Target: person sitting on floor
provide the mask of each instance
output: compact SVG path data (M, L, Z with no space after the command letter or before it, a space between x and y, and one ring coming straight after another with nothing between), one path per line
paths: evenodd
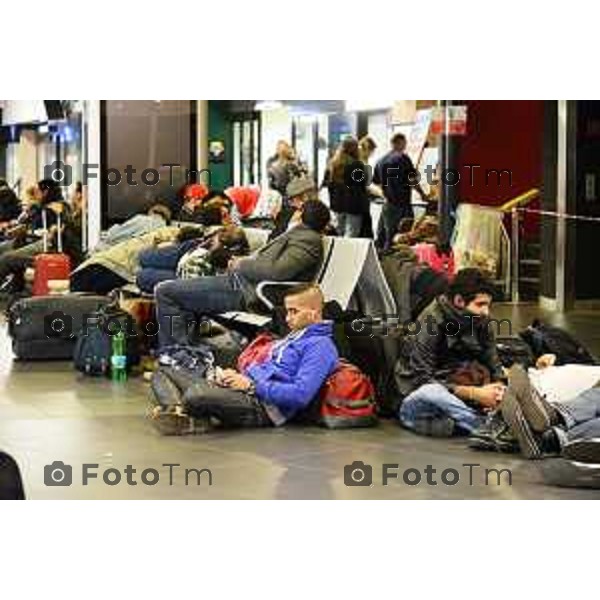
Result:
M303 284L290 289L285 296L286 321L291 333L271 347L269 358L262 363L249 366L244 374L232 369L217 370L214 381L201 380L190 387L185 394L182 409L166 410L159 407L153 409L151 417L159 430L165 434L191 433L198 430L198 420L201 427L215 420L224 427L247 427L280 426L291 420L305 409L316 396L320 388L338 364L338 353L333 340L333 322L323 320L324 297L317 284Z
M402 425L421 434L445 437L458 434L468 435L484 421L486 411L496 408L504 394L503 371L496 349L495 336L488 319L494 291L492 284L476 269L464 269L458 272L447 293L437 298L419 317L420 331L414 335L408 334L404 340L396 367L396 384L403 399L398 410L399 419Z
M243 256L247 254L249 249L248 242L243 229L235 226L227 226L207 235L203 228L193 227L183 227L176 241L156 248L148 248L140 253L139 260L141 269L137 275L136 282L139 288L145 293L153 293L155 288L159 283L179 278L184 279L222 274L226 271L229 261L235 256Z
M280 281L311 281L316 276L322 261L324 252L322 234L330 219L329 209L322 202L314 200L305 203L302 212L302 223L277 238L259 250L251 257L231 260L227 275L195 279L170 281L159 284L155 290L156 306L159 328L159 348L177 343L187 343L188 325L194 322L196 316L204 317L230 311L245 310L254 306L257 300L255 286L263 280Z
M600 465L600 366L572 364L554 366L555 356L551 354L540 357L537 362L537 369L530 369L529 374L518 364L509 370L509 384L500 407L502 417L517 440L522 454L531 459L560 455L566 445L572 453L576 444L592 457L590 461Z

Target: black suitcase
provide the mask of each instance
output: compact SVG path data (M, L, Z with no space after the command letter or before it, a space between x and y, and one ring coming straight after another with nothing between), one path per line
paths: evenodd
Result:
M14 302L7 311L8 331L12 339L13 351L18 360L72 360L77 334L85 324L86 317L110 303L110 299L102 296L81 294L69 294L61 296L44 296L25 298Z

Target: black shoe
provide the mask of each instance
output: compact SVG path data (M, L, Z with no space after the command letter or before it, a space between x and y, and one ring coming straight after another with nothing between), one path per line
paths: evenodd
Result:
M416 418L414 426L414 431L419 434L431 437L442 438L447 438L452 437L455 431L455 421L450 418Z
M472 432L468 441L469 447L479 450L500 452L507 453L519 453L519 446L518 442L498 411L489 416L485 423Z
M562 450L562 456L567 459L579 462L600 465L600 438L589 438L587 439L576 439L565 444Z

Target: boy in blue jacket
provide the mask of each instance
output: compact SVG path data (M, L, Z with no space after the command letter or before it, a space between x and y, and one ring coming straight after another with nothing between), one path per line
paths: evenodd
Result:
M333 340L333 322L323 320L324 297L318 285L310 283L293 287L285 296L286 321L290 329L290 334L273 345L268 360L260 364L250 366L244 374L232 369L219 370L214 382L201 380L188 389L184 397L184 404L187 415L165 414L163 422L157 424L164 433L179 434L197 430L195 420L206 422L216 419L223 427L247 427L280 426L290 420L308 406L317 395L321 387L338 364L338 353Z

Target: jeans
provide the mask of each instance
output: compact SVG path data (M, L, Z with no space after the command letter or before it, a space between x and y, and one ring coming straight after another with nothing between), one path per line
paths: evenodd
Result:
M238 390L213 385L204 380L200 380L189 388L184 395L183 403L190 415L195 418L207 418L214 417L218 419L223 426L228 428L251 427L262 427L272 425L264 407L254 395Z
M102 295L107 294L113 290L121 287L127 283L127 280L102 265L93 264L71 275L71 290L75 292L90 292Z
M158 335L159 347L175 344L188 344L189 325L198 317L204 317L214 315L219 313L244 309L244 298L238 281L233 274L185 280L175 280L162 282L155 288L156 308L159 331Z
M148 248L140 252L139 257L139 263L142 269L145 268L150 268L162 270L176 271L181 254L179 244L173 244L160 248Z
M177 278L176 271L167 269L145 267L140 270L136 277L136 285L144 292L150 294L154 292L156 286L161 282L173 280Z
M427 419L435 420L450 418L454 420L456 428L463 434L468 435L483 423L484 417L481 413L466 404L440 383L430 383L422 386L408 395L403 401L399 410L399 418L402 424L409 429L415 429L416 420Z
M363 216L359 214L358 215L346 213L336 213L337 225L338 234L343 237L354 237L352 238L360 237L362 226Z
M383 224L384 236L383 245L383 249L386 250L390 248L392 244L394 236L397 234L400 222L403 218L414 218L414 213L411 203L393 204L388 201L386 201L382 209L381 221Z
M577 439L588 438L600 438L600 387L594 387L583 392L574 399L567 402L557 403L553 403L553 407L559 412L564 422L566 431L566 439L570 441Z

